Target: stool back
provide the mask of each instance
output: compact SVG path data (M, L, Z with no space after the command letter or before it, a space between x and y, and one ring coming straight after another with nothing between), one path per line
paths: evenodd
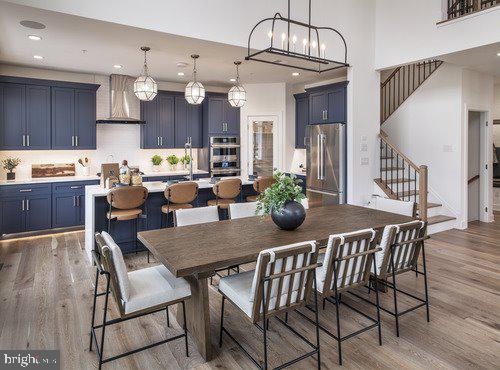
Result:
M226 199L233 199L237 197L240 193L242 188L242 183L241 179L237 178L228 179L222 180L216 183L213 188L213 191L217 198Z
M276 180L271 176L267 177L264 177L254 180L253 185L254 190L259 193L261 193L270 186L276 182Z
M270 249L264 250L259 253L250 295L253 302L252 319L254 323L260 321L264 312L266 317L303 306L310 302L314 276L317 265L318 252L315 241L308 241Z
M124 210L138 208L144 204L148 196L148 191L146 187L140 186L125 186L111 189L107 195L107 199L108 203L117 209Z
M190 182L182 182L176 183L171 185L166 188L164 194L166 199L171 203L180 204L189 203L193 202L196 198L198 194L198 184L195 182L188 181Z

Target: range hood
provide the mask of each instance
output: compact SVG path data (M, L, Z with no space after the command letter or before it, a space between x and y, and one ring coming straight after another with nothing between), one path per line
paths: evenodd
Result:
M130 116L130 103L134 104L139 99L134 95L132 86L134 78L126 75L112 74L110 77L110 117L106 119L95 120L97 124L144 124L147 122Z

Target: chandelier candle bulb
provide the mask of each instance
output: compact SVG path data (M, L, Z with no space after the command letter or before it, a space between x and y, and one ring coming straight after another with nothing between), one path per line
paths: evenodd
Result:
M320 47L321 53L320 57L324 59L326 58L326 54L325 49L326 51L326 46L323 42Z
M287 37L286 33L282 33L281 38L281 48L284 49L285 49L285 42Z
M297 36L295 35L294 34L292 38L293 52L296 52L296 48Z
M302 44L303 42L303 54L306 54L307 52L307 43L308 45L307 39L304 38Z

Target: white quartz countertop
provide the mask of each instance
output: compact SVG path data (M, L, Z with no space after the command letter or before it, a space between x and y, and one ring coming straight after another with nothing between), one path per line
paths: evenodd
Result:
M99 185L91 185L85 187L86 193L86 197L95 197L106 196L110 189L103 188ZM143 186L147 188L150 193L159 192L163 192L166 188L167 184L163 182L157 181L152 182L144 182ZM200 189L208 188L212 188L214 184L210 182L210 178L202 178L204 179L192 180L197 183ZM243 177L239 177L242 181L242 185L248 185L253 184L253 180L249 180ZM232 177L226 177L225 179L234 178Z
M0 185L14 185L33 184L44 183L61 182L80 181L84 181L99 180L99 177L95 175L86 176L84 175L79 175L75 176L57 177L35 178L23 178L12 180L0 180ZM152 171L144 173L143 177L173 176L179 176L188 175L189 171L185 171L151 172ZM193 174L208 174L208 172L195 169L197 170L193 170Z

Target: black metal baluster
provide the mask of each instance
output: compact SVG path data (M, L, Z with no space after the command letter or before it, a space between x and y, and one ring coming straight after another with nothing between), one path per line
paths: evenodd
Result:
M393 149L391 146L391 166L390 164L391 170L390 172L391 176L391 185L392 187L394 183L393 178L393 170L392 172L393 164ZM393 189L391 186L391 193L393 193L393 192L392 188Z
M410 201L411 197L410 186L410 181L408 181L408 190L407 199L405 200ZM408 180L412 179L411 178L411 167L409 163L408 164Z
M379 159L380 178L381 180L382 178L382 161L383 160ZM381 138L380 140L379 148L380 150L380 157L382 157L382 151L383 143Z
M387 150L387 144L388 143L384 142L385 146L384 154L385 158L385 167L387 170L388 165ZM385 181L386 187L388 187L387 182L388 177L387 177L388 175L386 170L385 173Z
M399 159L399 155L400 154L396 153L396 168L395 166L396 174L396 194L400 193L399 192L399 174L398 167ZM394 170L394 168L390 169L393 170Z

